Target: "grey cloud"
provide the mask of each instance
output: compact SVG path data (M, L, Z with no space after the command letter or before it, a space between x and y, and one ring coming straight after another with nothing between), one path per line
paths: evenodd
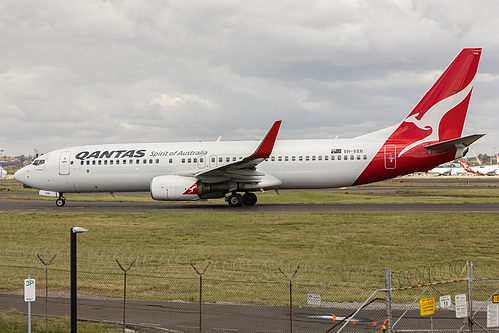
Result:
M253 139L264 134L274 120L283 119L281 138L351 137L391 125L405 116L429 87L434 73L441 72L462 47L476 46L484 48L479 72L490 77L485 81L477 81L465 131L488 133L489 140L477 146L487 150L499 140L499 134L494 126L498 72L495 59L499 56L499 45L494 32L499 30L498 5L494 0L483 1L478 5L462 0L456 2L412 1L317 1L297 0L281 2L258 1L246 2L219 0L204 2L186 0L152 1L11 1L0 3L0 119L2 126L0 145L10 155L31 153L35 144L46 151L66 146L107 142L184 141L215 138L220 134L225 139Z

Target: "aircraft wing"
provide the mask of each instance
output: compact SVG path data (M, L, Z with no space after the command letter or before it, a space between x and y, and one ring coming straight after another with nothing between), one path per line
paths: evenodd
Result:
M242 183L253 183L261 181L264 173L256 171L256 166L262 162L271 155L279 130L282 121L279 120L275 122L255 151L250 155L238 161L208 170L203 170L193 175L203 181L209 183L213 183L225 181L230 181Z
M486 134L476 134L468 136L436 143L424 146L427 150L442 151L447 151L455 149L463 148L467 147L477 140L484 136Z

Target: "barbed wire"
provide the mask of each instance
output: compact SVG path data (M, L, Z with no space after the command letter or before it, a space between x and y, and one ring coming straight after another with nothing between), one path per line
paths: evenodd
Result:
M435 282L462 279L467 279L469 261L463 260L454 260L456 261L434 263L434 264L412 269L396 270L392 271L392 286L396 288L414 285L426 284ZM497 264L478 264L473 261L473 270L478 273L478 277L475 273L475 279L480 278L487 278L498 277L499 271Z
M235 259L192 255L167 255L105 252L90 252L78 251L78 269L93 271L119 271L116 260L127 266L136 261L130 273L153 274L161 275L166 274L193 275L192 265L198 269L204 269L210 262L210 267L206 274L207 278L215 278L247 280L280 280L285 279L278 269L291 274L300 265L300 269L294 278L295 282L329 285L383 287L385 282L383 268L369 265L338 268L285 259L257 259L239 258ZM393 287L400 287L459 278L466 278L466 260L457 260L450 262L443 262L413 269L396 270L392 271L392 281ZM14 247L0 246L0 262L15 265L41 265L37 255L43 259L55 257L51 266L62 267L70 267L70 250L46 247ZM493 272L486 266L479 266L481 275L497 276L497 272ZM491 265L496 270L496 265Z
M156 274L168 274L191 275L193 272L191 264L198 269L205 267L210 263L210 268L206 273L206 277L219 278L231 278L243 280L280 280L284 278L279 272L279 268L286 272L292 272L300 265L300 269L295 278L296 282L330 285L340 284L345 285L361 285L370 286L383 284L383 269L371 266L347 267L341 269L304 262L295 261L286 259L257 259L239 258L233 259L216 257L189 255L177 255L173 256L151 254L147 255L132 253L92 252L78 251L78 269L94 271L116 271L120 268L116 264L117 260L125 265L135 261L133 268L129 273ZM46 247L37 248L27 247L12 247L0 246L0 262L15 265L40 265L39 255L42 259L55 257L52 263L52 267L70 267L70 254L69 250Z

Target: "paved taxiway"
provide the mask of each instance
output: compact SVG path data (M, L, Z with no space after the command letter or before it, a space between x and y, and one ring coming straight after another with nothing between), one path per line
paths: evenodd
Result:
M167 202L135 203L113 202L79 202L71 200L71 195L67 196L66 207L55 207L55 201L21 200L16 200L14 196L26 196L30 195L37 196L35 192L0 192L0 211L90 212L136 212L159 211L204 211L227 212L241 211L248 212L377 212L451 212L484 213L499 212L499 204L478 203L474 204L441 203L437 204L426 203L418 204L295 204L279 203L267 204L259 203L251 207L230 208L226 203L193 202L189 203ZM464 178L448 177L420 177L415 179L409 178L401 178L384 182L384 186L365 186L326 190L331 192L388 196L396 195L397 190L404 189L445 189L447 185L453 189L468 189L493 188L499 181L499 177L468 177ZM400 183L404 183L409 187L400 187ZM101 193L101 195L109 195L109 193Z
M247 305L203 303L202 326L204 332L223 332L282 333L290 331L289 306ZM130 326L143 328L145 332L199 332L199 304L194 302L168 302L127 300L126 323ZM334 324L332 314L339 317L351 315L356 310L350 303L343 307L338 305L317 307L300 306L293 309L293 332L327 332ZM406 313L401 309L392 310L393 319L398 320L403 314L403 319L397 322L397 332L421 332L432 326L432 332L457 332L463 326L463 320L455 317L455 311L438 309L438 316L431 322L420 317L419 308L407 309ZM79 298L78 303L78 319L83 320L122 323L123 315L123 299L108 299L102 300ZM374 327L373 322L381 322L385 317L385 309L381 306L374 310L361 311L355 318L357 323L347 331L373 333L380 327ZM26 314L27 306L22 295L0 294L0 313L14 309ZM70 298L50 297L48 304L50 316L62 317L70 315ZM45 298L39 296L32 304L32 316L45 317ZM478 322L486 322L486 311L475 312L474 318Z
M457 204L453 203L443 204L260 204L250 207L231 208L227 204L171 203L133 203L111 202L74 202L68 201L64 207L56 207L54 202L47 201L2 199L0 199L0 211L27 211L50 212L136 212L159 211L199 211L232 212L238 211L247 212L268 212L272 213L279 212L369 212L371 213L376 212L441 212L486 213L499 212L499 204Z

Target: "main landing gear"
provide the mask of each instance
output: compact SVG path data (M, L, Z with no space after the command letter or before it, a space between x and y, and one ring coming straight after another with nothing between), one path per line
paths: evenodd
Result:
M56 199L56 206L61 207L63 207L65 205L66 199L64 198L62 193L60 193L58 199Z
M253 193L249 192L247 192L243 195L233 192L226 200L228 203L230 207L240 207L244 205L248 206L252 206L256 204L257 200L257 196Z

